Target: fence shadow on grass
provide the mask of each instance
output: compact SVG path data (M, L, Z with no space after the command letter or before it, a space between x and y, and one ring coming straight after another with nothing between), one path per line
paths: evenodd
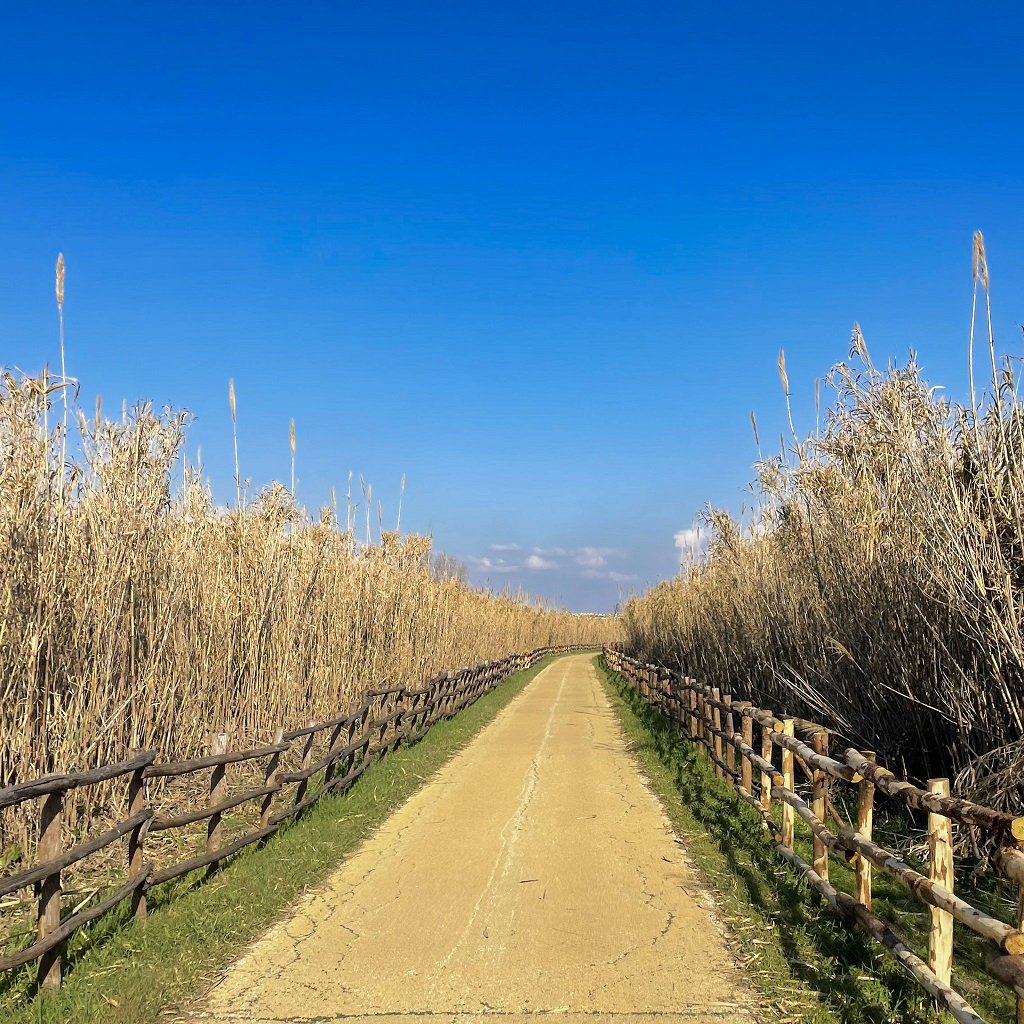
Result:
M710 883L751 909L745 914L772 931L790 976L805 984L845 1024L919 1024L941 1020L920 988L887 960L865 936L844 926L810 887L781 861L756 815L723 780L717 779L707 758L670 719L646 702L632 685L612 672L601 658L600 665L636 724L624 722L633 749L640 759L654 758L666 769L662 781L671 785L694 821L708 836L718 864L701 863ZM879 879L877 896L912 915L920 916L920 906L911 896ZM779 987L784 978L769 979L768 989ZM910 944L918 945L908 933ZM805 1019L815 1019L813 1011Z

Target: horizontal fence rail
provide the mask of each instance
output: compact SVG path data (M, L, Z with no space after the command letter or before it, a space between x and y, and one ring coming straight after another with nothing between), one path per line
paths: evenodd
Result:
M777 852L795 868L842 918L862 929L961 1024L985 1024L982 1018L951 985L954 920L993 943L996 949L986 964L989 975L1017 993L1017 1021L1024 1024L1024 916L1012 926L972 906L954 893L953 822L981 830L998 851L992 861L1002 875L1018 883L1024 915L1024 816L1015 816L953 796L947 779L930 779L928 790L916 787L875 762L874 752L851 749L829 752L833 734L822 726L801 719L781 718L672 669L640 662L615 648L604 648L606 664L636 689L644 700L674 721L688 738L704 750L717 776L732 786L739 798L755 809ZM871 839L876 791L896 803L928 814L929 855L927 876ZM904 885L931 913L927 962L906 945L894 925L872 912L872 871L879 870ZM842 823L829 794L837 783L856 788L857 828ZM829 884L829 855L840 857L856 869L856 897L840 891ZM813 863L806 862L794 849L795 817L806 823L812 833ZM797 792L796 767L804 776L803 797ZM760 747L753 742L755 725L759 731ZM772 816L773 800L780 813Z
M154 751L143 752L124 762L66 774L54 774L0 789L0 810L40 800L36 863L0 877L0 897L30 889L36 904L36 942L0 957L0 974L38 960L37 978L40 988L60 987L65 943L73 933L129 899L133 918L146 917L146 892L153 887L205 867L208 874L216 873L227 859L247 846L265 842L288 820L296 818L325 795L345 793L371 764L402 746L417 743L440 720L449 719L510 676L533 666L547 655L595 648L576 645L544 648L436 675L416 689L396 687L368 692L360 705L330 720L287 731L279 726L271 744L246 750L230 751L227 732L212 733L207 756L160 764ZM127 817L103 831L66 848L66 797L71 790L124 779ZM62 872L119 844L127 844L120 856L125 881L66 913L62 899ZM160 834L206 821L205 852L157 868L147 857L147 848ZM172 815L152 806L148 783L159 778L191 780L191 808ZM246 805L259 806L257 826L225 841L224 814ZM236 793L229 792L228 767L245 765L256 772L262 783ZM286 759L296 762L294 770L284 771Z

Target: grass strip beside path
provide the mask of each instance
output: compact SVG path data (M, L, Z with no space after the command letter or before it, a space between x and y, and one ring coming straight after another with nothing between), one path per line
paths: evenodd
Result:
M953 1020L948 1014L935 1014L929 997L869 939L840 919L774 850L755 811L740 800L725 781L717 778L706 754L686 737L677 725L645 702L627 681L615 675L599 656L594 661L640 766L680 836L689 855L718 899L720 914L729 926L739 955L762 994L774 1024L919 1024ZM983 974L984 943L957 925L953 983L988 1021L1014 1020L1012 994ZM904 930L908 942L926 955L928 911L899 883L875 872L875 906ZM830 866L832 884L845 891L854 892L854 873L834 857ZM798 818L795 848L805 859L811 860L811 835Z
M203 988L239 951L272 924L303 890L322 881L339 861L503 709L553 658L545 658L531 669L512 675L450 721L439 721L416 746L402 748L368 769L347 795L325 799L313 807L301 821L273 836L264 849L244 850L210 881L203 881L204 870L150 892L151 913L143 923L127 922L125 908L104 918L70 948L72 967L60 992L38 996L30 1001L15 988L0 997L0 1017L8 1024L147 1024L174 1019L174 1009Z

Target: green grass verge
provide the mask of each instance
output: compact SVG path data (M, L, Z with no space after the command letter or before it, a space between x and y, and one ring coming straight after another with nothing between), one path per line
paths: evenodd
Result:
M866 936L849 928L775 851L754 810L741 801L726 782L717 778L703 749L689 742L677 725L648 704L598 656L595 662L639 764L685 843L690 856L716 895L743 960L777 1024L931 1024L953 1018L933 1011L930 997ZM955 926L954 985L987 1021L1014 1020L1013 995L983 972L984 957L996 950L959 924ZM876 871L873 884L874 910L890 921L896 921L907 943L926 959L928 912L902 885ZM829 881L843 891L854 893L854 871L832 857ZM798 817L795 847L804 860L811 861L811 833ZM875 824L881 842L893 841L905 821L894 819ZM977 904L994 913L999 903L998 894L977 894Z
M321 882L339 861L498 713L552 660L549 656L525 672L515 674L451 720L438 722L418 745L400 750L370 768L347 795L327 799L314 806L301 821L273 836L265 848L244 850L209 882L202 871L154 889L149 896L150 914L144 922L127 922L125 906L73 938L68 955L69 970L60 992L32 997L31 980L35 971L26 970L6 983L6 991L0 991L0 1018L7 1024L95 1024L149 1024L193 995L246 945L265 930L305 888Z

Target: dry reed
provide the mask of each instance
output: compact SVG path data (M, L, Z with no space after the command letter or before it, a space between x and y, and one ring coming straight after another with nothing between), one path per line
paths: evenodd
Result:
M756 509L739 521L719 509L703 516L711 543L705 560L627 604L623 623L629 654L685 669L766 707L820 721L921 779L963 772L960 782L988 804L1024 806L1024 688L1024 412L1011 363L996 360L988 309L991 388L969 407L947 401L923 380L913 355L904 368L875 369L859 327L855 325L849 362L835 367L828 379L834 396L824 426L783 454L757 463ZM975 278L988 296L988 270L980 235L975 238ZM778 365L789 405L784 358Z
M141 748L156 748L166 760L201 753L211 730L227 729L236 748L265 741L279 724L295 725L336 715L369 687L415 682L442 670L552 644L606 641L614 635L614 622L541 607L520 595L477 592L450 571L438 571L428 538L384 532L377 544L356 544L350 510L346 529L338 526L334 508L323 508L315 522L294 500L294 490L275 483L246 501L236 460L236 508L219 510L196 471L180 463L188 416L141 404L116 422L77 414L81 445L63 463L58 455L66 441L59 426L49 429L52 388L46 379L4 375L0 393L0 545L5 571L0 603L0 787L41 774L116 761ZM0 824L0 852L17 838L12 819ZM233 424L237 414L233 382L229 389Z

